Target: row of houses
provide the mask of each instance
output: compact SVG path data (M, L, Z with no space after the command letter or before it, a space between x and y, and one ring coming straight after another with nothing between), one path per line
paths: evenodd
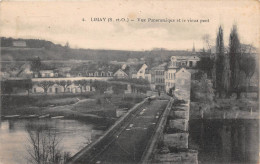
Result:
M59 74L53 70L43 70L39 71L40 77L35 77L34 75L33 81L50 80L56 81L57 80L78 80L82 79L89 80L106 80L114 78L122 79L133 78L140 79L144 79L148 81L152 90L157 90L169 92L170 88L175 87L176 82L179 77L177 76L182 76L185 74L190 74L190 72L196 68L197 62L201 59L196 56L172 56L169 62L163 63L155 67L149 68L147 64L135 65L127 69L127 66L123 65L117 71L113 72L109 70L94 70L83 72L74 73L73 76L70 74L68 74L64 77L59 77ZM66 90L69 92L81 92L80 87L72 85ZM58 86L54 86L50 88L50 92L65 92L62 88L60 90ZM83 88L83 92L91 91L90 85L88 88ZM35 93L42 89L34 89Z
M32 72L28 66L24 66L24 68L16 74L19 75L31 78L33 82L46 81L65 81L69 80L73 82L78 80L82 80L84 79L89 81L100 80L104 80L104 81L115 78L120 79L134 78L139 79L144 79L148 81L152 90L157 90L164 91L168 92L170 88L174 87L178 78L179 74L190 72L196 68L197 62L201 59L195 55L188 55L186 56L172 56L169 61L161 64L157 66L150 68L147 64L129 65L124 64L119 68L113 70L105 67L94 69L84 69L72 70L69 68L63 68L44 70L40 70L36 72ZM80 89L77 85L73 84L66 88L66 90L62 87L55 84L48 89L48 92L52 93L65 92L72 92L74 93L79 92L83 92L94 91L90 86ZM33 86L32 93L44 92L42 88L37 86Z

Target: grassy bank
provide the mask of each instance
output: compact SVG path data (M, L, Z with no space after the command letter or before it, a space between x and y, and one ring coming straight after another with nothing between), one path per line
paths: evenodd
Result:
M17 96L19 95L3 96L1 98L2 105L1 107L2 111L2 115L30 115L35 114L40 115L48 113L54 116L58 115L62 115L68 118L89 118L97 116L104 117L115 117L115 110L119 108L126 108L130 109L132 107L137 103L143 100L144 96L142 95L128 94L130 95L119 95L111 94L95 95L93 93L89 94L69 94L47 95L43 95Z
M105 94L103 95L96 95L92 98L94 99L90 99L87 101L80 102L75 105L72 109L74 111L75 111L86 114L92 114L104 117L115 117L115 111L116 109L125 108L129 109L133 107L135 104L141 102L145 96L133 94L125 95Z
M191 102L190 118L193 119L199 119L202 117L206 119L259 119L259 103L257 100L249 99L243 98L245 99L217 99L210 108L207 109L202 111L200 107L202 105L198 102Z
M7 115L16 114L20 115L21 114L27 115L25 114L41 114L42 110L46 107L51 106L60 106L74 104L80 100L81 99L85 99L90 97L94 95L92 94L56 94L54 95L32 95L28 96L22 95L1 95L1 105L2 115Z

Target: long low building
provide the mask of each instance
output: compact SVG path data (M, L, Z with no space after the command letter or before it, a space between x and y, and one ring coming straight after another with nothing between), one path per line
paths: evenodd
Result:
M47 93L75 93L88 92L95 91L95 88L90 86L91 85L87 85L81 88L78 86L74 84L72 84L64 88L64 87L57 84L55 84L53 85L47 89ZM44 89L36 84L37 85L33 85L32 89L32 93L44 93Z
M64 78L32 78L32 83L35 83L32 87L32 93L43 93L45 92L44 87L43 87L38 84L37 83L44 82L53 82L57 83L58 82L64 81L66 82L68 81L72 84L61 86L63 85L54 84L47 88L47 93L65 93L63 92L71 93L75 93L86 92L95 91L95 88L90 86L91 85L85 85L81 87L80 86L75 84L75 82L82 80L91 81L106 81L113 78L114 77L69 77L71 78L66 77Z
M65 80L65 81L69 80L72 81L83 80L87 80L91 81L90 80L94 81L97 80L102 81L106 81L113 78L114 77L64 77L60 78L32 78L33 83L34 82L43 81L60 81Z

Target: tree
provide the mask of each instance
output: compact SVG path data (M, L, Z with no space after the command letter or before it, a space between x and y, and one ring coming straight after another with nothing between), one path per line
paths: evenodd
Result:
M84 80L76 80L78 81L74 81L74 84L78 86L79 86L79 87L81 91L81 94L83 89L83 88L87 86L89 83L88 81Z
M249 55L244 55L241 57L240 66L241 70L245 73L246 77L246 90L248 93L248 88L250 84L251 77L252 77L255 71L256 66L256 62L254 57L252 55L248 54Z
M198 63L197 64L197 68L201 70L206 73L207 73L208 77L209 77L213 76L211 74L213 68L214 62L214 60L209 57L202 57Z
M219 92L220 95L222 88L223 90L222 80L223 72L224 64L223 66L224 60L224 47L223 32L222 28L220 25L219 30L217 35L216 44L216 51L215 62L214 66L213 66L215 70L214 69L214 74L216 74L212 77L214 77L213 82L214 80L214 84L215 90Z
M55 163L59 164L64 163L70 158L70 153L66 152L62 152L59 146L61 139L57 134L56 128L53 129L45 124L34 124L28 123L26 126L26 130L28 134L28 143L26 146L29 157L28 160L29 163L42 164L51 164Z
M193 81L192 84L191 94L191 98L193 101L197 101L199 102L201 115L203 118L203 113L213 105L213 101L214 95L213 85L211 81L207 79L207 75L205 74L204 73L199 81Z
M30 89L32 89L32 83L31 79L29 80L25 80L23 88L25 88L27 91L29 97Z
M65 48L70 48L69 42L67 41L65 45Z
M94 81L92 84L92 85L95 89L97 91L101 94L103 94L107 89L110 85L108 85L110 84L104 81Z
M116 94L123 94L127 87L127 85L125 84L113 84L112 87L113 93Z
M209 34L206 34L202 36L202 39L203 43L207 48L207 52L211 53L212 43L213 45L212 40ZM205 51L204 47L203 50Z
M69 80L62 80L55 83L57 83L57 84L63 87L64 91L65 93L67 88L67 87L71 85L73 83Z
M223 67L224 65L222 76L222 83L223 89L226 95L226 97L228 97L230 93L230 78L231 74L229 62L231 61L229 61L229 57L226 53L224 56Z
M237 98L239 98L241 92L239 87L240 79L239 75L240 73L239 63L241 55L241 47L236 25L233 25L229 39L229 53L230 61L231 79L231 85L232 89L236 91L237 95Z
M41 59L38 57L34 58L31 60L31 70L35 72L38 72L41 68L42 64L41 63Z
M44 89L45 94L47 94L48 89L55 84L53 81L39 81L41 82L37 82L37 85L42 88Z

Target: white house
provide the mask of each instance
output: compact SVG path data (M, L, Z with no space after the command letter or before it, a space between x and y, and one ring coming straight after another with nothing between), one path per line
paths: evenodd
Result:
M194 67L196 67L197 66L197 62L200 61L200 58L196 56L191 56L187 58L187 66L191 68Z
M114 74L113 76L116 78L128 78L128 76L122 69L118 69Z
M25 41L21 41L17 40L18 41L13 41L12 43L14 48L15 47L26 47L26 42Z
M52 70L40 70L39 72L41 77L44 78L54 77L54 71Z
M143 79L145 79L151 83L151 74L149 73L147 68L149 67L145 64L143 64L139 70L135 73L132 74L132 78Z
M187 69L183 68L182 68L176 72L175 89L174 93L177 98L180 99L185 100L189 100L190 98L191 82L191 74Z

